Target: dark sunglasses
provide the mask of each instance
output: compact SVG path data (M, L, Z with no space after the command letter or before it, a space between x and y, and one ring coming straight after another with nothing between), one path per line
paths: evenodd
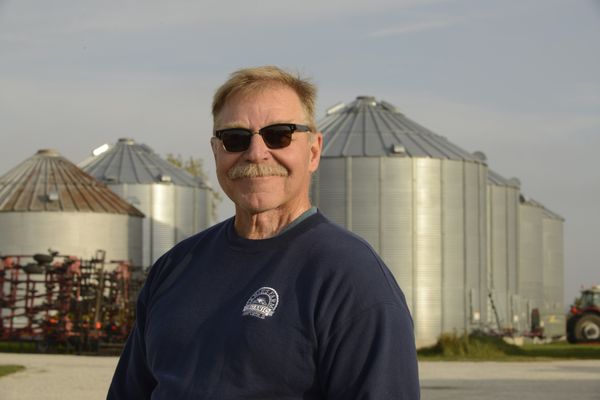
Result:
M309 132L310 128L308 126L289 123L280 123L267 126L262 128L257 132L244 128L228 128L215 131L215 136L221 140L226 151L231 152L242 152L247 150L250 145L252 136L256 133L260 134L268 148L273 149L279 149L284 148L290 145L293 132Z

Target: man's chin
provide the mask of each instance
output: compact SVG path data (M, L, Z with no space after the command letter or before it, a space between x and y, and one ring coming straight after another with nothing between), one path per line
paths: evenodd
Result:
M256 195L243 198L238 198L234 201L237 205L236 208L247 213L258 214L276 209L280 207L281 200L277 198L274 195L265 193L266 194L256 194Z

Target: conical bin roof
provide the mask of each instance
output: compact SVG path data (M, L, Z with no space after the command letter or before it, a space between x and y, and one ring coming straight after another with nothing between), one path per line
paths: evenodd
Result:
M145 216L139 210L122 199L105 185L83 171L54 150L43 149L21 163L0 178L0 212L58 211L93 212L119 214L127 214L141 217Z
M99 180L111 184L117 184L121 183L132 184L170 183L181 186L200 187L208 186L199 178L195 177L156 154L149 146L135 142L133 139L123 138L102 153L87 160L80 164L82 169Z
M565 218L553 211L547 208L545 205L538 201L521 194L520 199L520 203L524 205L540 208L542 210L542 214L545 218L554 219L558 220L565 221Z
M384 101L378 101L372 96L359 96L350 104L339 104L329 109L326 116L318 122L319 129L324 135L323 157L369 156L394 156L421 157L482 162L478 157L448 141L445 137L436 134L406 117L393 105Z
M488 184L496 186L504 186L519 189L521 185L519 179L515 178L506 178L498 173L491 169L488 169L488 178L487 180Z

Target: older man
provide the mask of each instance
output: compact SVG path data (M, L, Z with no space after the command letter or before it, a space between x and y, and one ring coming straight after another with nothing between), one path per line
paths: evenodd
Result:
M108 394L110 399L419 399L419 386L412 323L403 295L388 269L365 241L328 221L309 201L309 187L312 173L318 169L322 138L315 125L315 86L273 66L237 70L216 93L213 103L214 135L211 140L220 185L235 204L235 216L178 244L153 266L138 300L136 325L121 357Z

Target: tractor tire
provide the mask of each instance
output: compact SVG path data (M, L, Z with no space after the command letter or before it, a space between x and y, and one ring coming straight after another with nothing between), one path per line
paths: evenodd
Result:
M575 325L574 332L575 339L579 342L600 342L600 316L592 314L582 315Z
M568 331L567 332L567 342L571 344L576 344L577 342L577 340L572 330Z

